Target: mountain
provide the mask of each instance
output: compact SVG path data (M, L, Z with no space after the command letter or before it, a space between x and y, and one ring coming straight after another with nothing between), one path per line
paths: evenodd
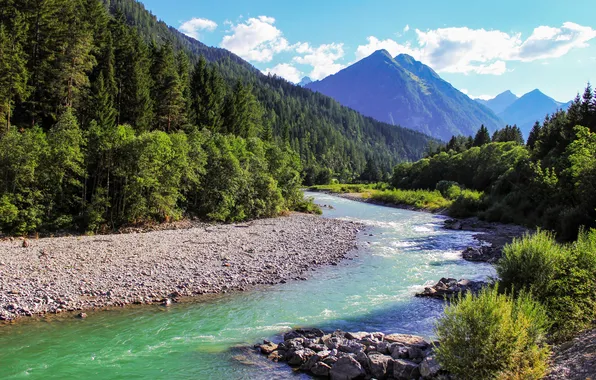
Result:
M374 159L383 169L389 171L394 164L403 160L416 160L422 156L433 139L413 130L401 128L366 117L347 107L343 107L331 98L318 94L277 77L264 75L250 64L234 54L224 49L209 47L160 21L135 0L103 0L109 7L110 12L117 18L122 17L127 24L135 28L144 40L150 44L153 40L158 44L170 43L178 51L184 51L189 57L192 64L198 62L200 56L204 56L221 74L230 86L239 81L249 84L264 110L268 121L271 125L274 137L283 140L299 153L305 170L311 167L325 168L346 176L345 180L358 176L364 169L368 160Z
M306 76L302 78L302 80L297 84L302 87L303 87L311 83L312 83L312 81L310 77Z
M381 121L417 130L443 140L447 140L454 135L473 135L483 123L492 132L505 124L489 109L474 101L441 78L435 71L408 55L402 54L394 58L385 50L379 50L368 57L322 80L311 83L305 87L317 92L330 96L342 104Z
M505 122L511 125L516 124L522 131L526 139L531 129L536 121L542 122L547 114L551 114L560 109L567 109L570 103L565 103L559 102L541 92L540 90L536 89L521 97L498 114Z
M498 114L502 112L520 98L515 95L510 91L508 90L496 96L495 98L487 100L479 99L474 99L479 103L484 105L491 109L494 113Z

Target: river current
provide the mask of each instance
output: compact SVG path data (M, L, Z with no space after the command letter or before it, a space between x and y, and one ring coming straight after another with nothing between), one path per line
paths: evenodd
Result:
M244 348L265 339L273 339L293 327L305 326L353 331L381 331L387 333L408 333L432 337L435 321L441 315L444 305L442 301L414 297L415 293L445 277L484 279L495 274L491 265L467 262L461 259L461 250L474 243L470 232L445 230L441 228L443 216L366 204L319 193L306 193L315 198L317 203L333 206L324 210L324 217L362 222L368 227L359 234L359 249L338 265L320 268L307 274L308 280L261 288L245 292L206 297L168 307L146 306L89 312L89 317L83 320L67 317L32 318L8 325L0 325L0 379L301 379L309 376L294 373L283 364L274 364Z

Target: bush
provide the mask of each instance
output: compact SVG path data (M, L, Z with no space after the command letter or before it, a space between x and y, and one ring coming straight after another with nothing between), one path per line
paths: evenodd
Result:
M458 379L540 379L546 374L549 350L545 343L545 333L548 327L545 311L540 304L534 301L525 293L516 298L507 294L499 294L497 285L494 289L486 288L476 296L469 293L446 308L444 317L437 322L436 333L441 344L436 349L437 358L441 365Z
M460 186L457 182L441 180L437 183L436 188L445 198L453 200L457 198L461 195L462 190Z
M501 280L502 285L509 289L514 288L517 290L525 290L536 293L552 280L559 268L563 254L562 247L556 242L552 233L540 230L532 236L527 235L520 239L516 239L510 244L504 247L502 259L497 264L497 272Z
M569 338L575 333L589 327L596 316L596 254L596 231L580 232L578 239L574 244L562 245L557 243L552 234L539 230L535 235L517 239L511 244L505 247L503 258L497 263L497 271L502 280L502 284L510 289L527 290L540 302L545 306L552 325L551 333L554 340L559 341Z
M449 210L449 215L453 217L461 218L468 217L476 215L485 208L483 198L483 193L471 190L461 190L460 194L455 200L451 206Z
M371 194L371 198L385 203L397 205L409 205L419 209L434 211L448 208L451 204L451 202L443 197L439 191L413 190L403 190L397 189L395 190L388 190L375 192Z

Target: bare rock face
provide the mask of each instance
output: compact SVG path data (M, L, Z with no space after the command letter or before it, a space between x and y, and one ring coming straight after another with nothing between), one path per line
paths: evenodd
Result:
M391 334L360 332L345 332L338 330L328 334L316 329L298 329L286 333L282 342L270 353L270 349L274 347L273 343L266 341L261 345L255 346L260 352L267 355L271 361L284 361L289 365L314 376L342 380L369 379L423 379L427 380L444 378L445 373L433 357L433 345L421 337L407 334Z

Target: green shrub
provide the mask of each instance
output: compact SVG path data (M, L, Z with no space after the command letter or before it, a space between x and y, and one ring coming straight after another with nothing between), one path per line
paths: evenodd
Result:
M408 205L420 209L435 211L448 208L452 202L444 198L439 191L415 190L407 190L395 189L375 192L371 194L371 199L383 202L388 204L401 205Z
M459 197L462 191L461 186L457 182L441 180L437 183L436 188L445 198L453 200Z
M294 210L300 212L320 215L322 212L321 208L316 204L315 205L314 200L311 196L311 198L305 198L297 204Z
M459 379L540 379L546 374L549 350L545 343L545 334L548 327L546 315L542 305L532 300L525 292L516 298L508 294L499 294L498 287L485 289L476 296L469 293L452 304L446 307L445 314L437 323L436 332L440 344L436 349L437 358L443 367Z
M549 318L552 322L551 336L556 341L567 339L577 332L589 327L596 316L596 235L596 231L580 232L577 242L566 245L558 244L551 233L539 231L534 235L515 240L504 249L504 255L497 265L497 271L504 285L509 288L530 291L537 301L541 302L546 308Z
M527 235L520 239L516 239L510 244L504 247L502 259L497 264L497 272L503 285L509 289L514 288L517 290L527 290L536 293L554 278L559 269L562 257L564 253L562 247L556 242L552 233L539 230L535 235Z
M473 216L478 214L485 208L484 203L483 197L483 193L481 192L470 190L461 190L460 194L454 201L449 210L449 215L454 217L461 218Z

